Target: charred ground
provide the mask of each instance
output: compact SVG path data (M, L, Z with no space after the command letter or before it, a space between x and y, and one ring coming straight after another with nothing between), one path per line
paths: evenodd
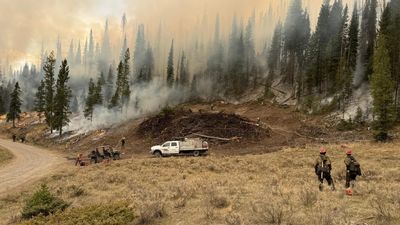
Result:
M1 124L2 135L10 138L13 133L26 136L27 141L36 144L59 149L69 153L86 152L104 144L111 145L119 148L119 140L125 136L127 141L125 151L127 155L147 155L149 147L173 139L198 134L228 139L230 141L223 141L215 139L208 139L211 144L212 154L223 155L258 154L276 151L286 147L303 147L308 144L315 144L338 143L370 139L372 134L364 127L354 131L341 132L336 129L336 125L328 117L307 115L297 112L295 108L277 105L267 102L256 101L242 104L231 104L224 102L204 103L192 103L184 104L172 109L168 108L158 114L150 115L144 118L130 120L122 124L86 133L67 133L61 139L55 136L51 136L43 123L39 123L37 115L33 113L25 114L18 124L18 128L11 128L10 124L5 123Z

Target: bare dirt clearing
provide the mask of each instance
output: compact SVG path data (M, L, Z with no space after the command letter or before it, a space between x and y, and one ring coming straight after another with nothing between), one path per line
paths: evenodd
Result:
M62 157L55 153L35 147L6 140L0 139L0 146L10 151L14 156L13 160L8 164L3 167L0 167L0 197L8 193L13 192L18 189L22 189L27 186L53 172L61 164L65 162L65 161Z

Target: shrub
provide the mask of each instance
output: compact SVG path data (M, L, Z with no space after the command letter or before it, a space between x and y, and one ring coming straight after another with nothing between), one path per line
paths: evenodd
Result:
M300 199L302 203L305 207L310 207L314 206L318 199L318 197L317 192L313 191L310 189L305 189L307 190L303 190L300 194Z
M214 192L210 192L209 195L209 201L211 204L213 206L220 209L228 207L230 203L229 202L227 198L223 196L218 195Z
M227 225L239 225L243 224L242 219L240 215L236 213L232 213L228 214L225 218L225 221Z
M138 224L148 224L153 222L154 220L162 218L166 216L167 215L164 202L160 200L156 200L154 201L144 202L139 210L139 215Z
M22 211L22 217L25 219L29 219L39 215L46 216L53 214L58 211L63 211L70 205L63 200L55 196L51 193L46 185L42 185L39 190L36 191L31 198L26 201L26 204Z
M116 203L111 203L91 206L79 208L74 208L68 209L64 212L60 212L60 211L53 215L46 217L40 216L33 219L25 222L25 224L46 225L51 225L55 224L60 225L89 225L93 224L100 225L113 225L128 224L134 221L135 217L132 209L128 205L127 203L121 202Z
M86 192L84 188L79 186L73 185L69 186L68 188L70 192L70 197L78 197L86 195Z

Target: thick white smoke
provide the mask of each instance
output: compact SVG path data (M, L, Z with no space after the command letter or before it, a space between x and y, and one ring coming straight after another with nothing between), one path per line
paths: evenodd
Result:
M104 106L99 106L95 108L92 121L85 118L81 112L78 116L72 118L70 124L65 129L66 132L72 131L80 134L95 130L111 127L122 123L131 119L142 117L145 115L158 112L163 108L167 106L171 107L183 102L188 99L189 95L187 90L180 90L173 88L168 88L162 80L157 79L145 86L135 86L131 87L131 94L129 106L121 111L122 110L109 109ZM83 109L83 106L79 107Z

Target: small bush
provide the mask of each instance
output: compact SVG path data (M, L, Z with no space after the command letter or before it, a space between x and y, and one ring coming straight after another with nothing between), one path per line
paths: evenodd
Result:
M373 208L375 212L375 217L376 217L378 221L386 222L386 224L388 224L396 217L394 216L399 214L395 212L399 209L396 210L396 207L389 203L387 199L378 198L378 199L373 200L372 205Z
M315 205L318 199L318 197L317 192L313 191L309 189L305 190L303 190L300 194L300 199L302 204L306 207L311 207Z
M70 192L70 197L78 197L86 195L86 192L84 188L83 187L75 186L77 185L72 185L68 187L68 188Z
M291 220L292 212L293 214L291 207L289 207L290 203L285 200L278 200L268 199L267 202L269 203L262 202L254 203L252 209L255 215L253 219L254 219L256 223L263 224L273 224L277 225L286 224L288 220L289 221Z
M225 218L225 221L227 225L239 225L243 224L242 219L240 215L236 213L232 213L228 214Z
M60 225L77 225L84 224L109 225L113 225L128 224L134 221L135 217L132 209L128 205L127 203L119 202L121 203L116 203L100 205L95 205L87 207L66 209L67 210L63 212L59 212L53 215L46 217L40 216L33 219L25 222L25 224L46 225L51 225L55 224Z
M142 204L139 210L139 213L138 224L149 224L153 222L154 220L162 218L166 216L167 215L165 205L161 200L154 200L156 201L146 202Z
M46 185L42 185L40 189L35 192L31 198L26 201L26 204L22 211L22 217L25 219L29 219L39 215L46 216L56 213L58 211L63 211L70 205L63 200L55 196L51 193Z
M212 192L209 195L209 200L212 206L213 206L220 209L225 208L229 206L229 202L227 198L223 196L217 195L216 193Z

